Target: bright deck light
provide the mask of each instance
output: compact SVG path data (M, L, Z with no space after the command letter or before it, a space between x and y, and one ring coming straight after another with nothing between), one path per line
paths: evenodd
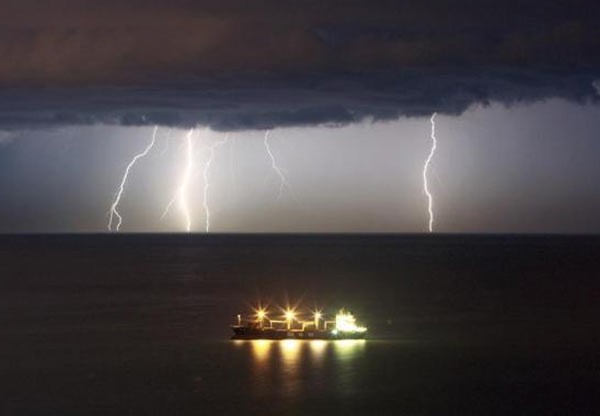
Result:
M359 326L355 317L344 309L339 310L334 319L320 309L302 310L294 306L281 307L278 312L268 311L268 306L259 304L253 308L252 318L242 322L241 316L238 316L238 324L231 326L234 332L233 339L247 339L254 340L261 339L284 340L330 340L359 339L364 338L367 332L367 327Z
M295 319L295 315L294 311L290 310L287 310L285 313L285 318L287 321L291 321Z
M336 326L335 331L339 332L343 332L360 333L364 332L368 329L365 327L361 327L356 325L356 320L352 314L342 309L336 316Z

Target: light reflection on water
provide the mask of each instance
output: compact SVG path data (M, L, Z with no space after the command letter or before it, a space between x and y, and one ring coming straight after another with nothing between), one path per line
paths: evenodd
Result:
M253 370L253 378L252 389L258 396L267 396L275 393L290 398L300 398L306 389L316 388L323 384L329 384L337 389L339 393L343 395L352 393L357 375L357 364L365 354L366 340L292 340L276 341L270 340L258 340L234 341L236 347L245 354Z
M271 344L275 341L267 340L256 340L251 343L254 360L257 366L265 366L269 357L269 353L271 348Z
M327 351L330 341L322 340L312 340L314 341L309 341L309 345L312 357L312 361L315 366L321 366L323 362L325 354Z
M341 340L333 341L334 349L335 347L336 356L342 359L352 359L356 355L364 351L365 344L365 340L349 340Z

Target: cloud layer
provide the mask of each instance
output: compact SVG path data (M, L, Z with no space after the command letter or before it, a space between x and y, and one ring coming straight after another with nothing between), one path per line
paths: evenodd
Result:
M600 72L600 5L590 0L555 1L542 5L514 0L396 2L389 0L263 0L250 3L241 0L205 1L201 0L145 1L88 0L18 1L0 0L4 9L0 19L0 109L0 129L83 123L158 124L187 126L202 123L218 129L264 128L311 123L347 123L367 118L388 119L403 115L419 115L436 111L457 114L473 103L494 100L507 103L557 97L583 101L593 95L592 81Z
M2 14L0 18L0 85L52 85L57 84L128 83L167 77L211 76L223 72L253 71L302 73L307 71L394 70L426 66L498 66L582 68L599 67L600 56L594 52L600 48L600 4L591 0L561 0L543 3L508 0L482 0L478 1L438 0L401 2L388 0L262 0L249 3L245 0L225 0L218 2L203 0L175 0L167 2L156 0L52 0L2 0Z
M202 82L191 82L155 85L151 87L83 87L39 89L8 89L0 92L0 128L6 130L41 128L62 125L93 124L144 125L158 125L184 127L207 125L216 130L270 129L276 127L321 124L339 125L371 119L375 121L396 119L401 116L423 116L435 111L447 114L459 114L475 103L501 102L509 105L519 102L531 102L551 97L557 97L579 102L597 102L599 98L592 87L593 75L588 73L558 73L518 70L458 71L424 71L362 73L328 76L319 75L282 78L255 78Z
M598 94L599 96L600 94L600 79L596 80L594 80L592 84L594 88Z

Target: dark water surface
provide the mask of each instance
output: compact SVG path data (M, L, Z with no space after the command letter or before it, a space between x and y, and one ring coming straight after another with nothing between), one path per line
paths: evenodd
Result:
M0 236L0 415L214 414L388 414L392 415L597 414L600 404L597 392L600 384L600 237L454 236L260 236L97 235L57 236ZM309 308L316 304L331 312L342 306L349 307L370 327L371 339L364 341L229 341L229 326L235 314L243 311L258 299L283 304L286 296L293 302L300 300Z

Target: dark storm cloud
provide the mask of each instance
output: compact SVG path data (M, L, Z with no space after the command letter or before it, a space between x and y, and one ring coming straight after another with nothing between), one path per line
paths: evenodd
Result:
M557 97L584 101L593 95L592 80L598 77L600 66L600 6L595 2L582 0L554 1L543 4L515 1L455 1L325 0L197 1L125 1L107 0L1 1L3 12L0 17L0 85L5 87L0 96L0 127L6 129L64 124L95 123L191 125L201 123L220 129L264 128L312 123L348 123L368 117L390 119L402 115L419 115L435 111L458 114L473 103L495 100L507 103Z
M600 59L596 51L600 45L600 6L592 0L555 0L550 2L433 0L428 1L352 0L225 0L217 2L203 0L146 1L88 0L2 0L2 13L0 17L0 80L2 84L86 84L96 82L130 82L165 76L213 75L223 71L263 71L392 70L429 65L523 66L528 67L557 66L565 68L598 66Z
M593 81L593 86L598 94L599 96L600 94L600 79Z
M592 87L593 75L586 73L569 74L506 70L479 73L472 71L456 71L440 73L433 71L415 71L399 73L359 73L326 77L322 76L236 80L232 82L166 84L135 88L131 87L109 88L103 87L67 88L36 90L11 89L0 92L0 128L7 130L98 123L126 125L159 125L185 127L208 125L217 130L266 129L277 127L316 124L329 124L340 125L367 119L378 120L390 120L403 116L420 116L430 114L435 111L447 114L460 114L474 103L502 102L508 105L518 102L530 102L550 97L559 97L579 102L597 102L598 98Z

